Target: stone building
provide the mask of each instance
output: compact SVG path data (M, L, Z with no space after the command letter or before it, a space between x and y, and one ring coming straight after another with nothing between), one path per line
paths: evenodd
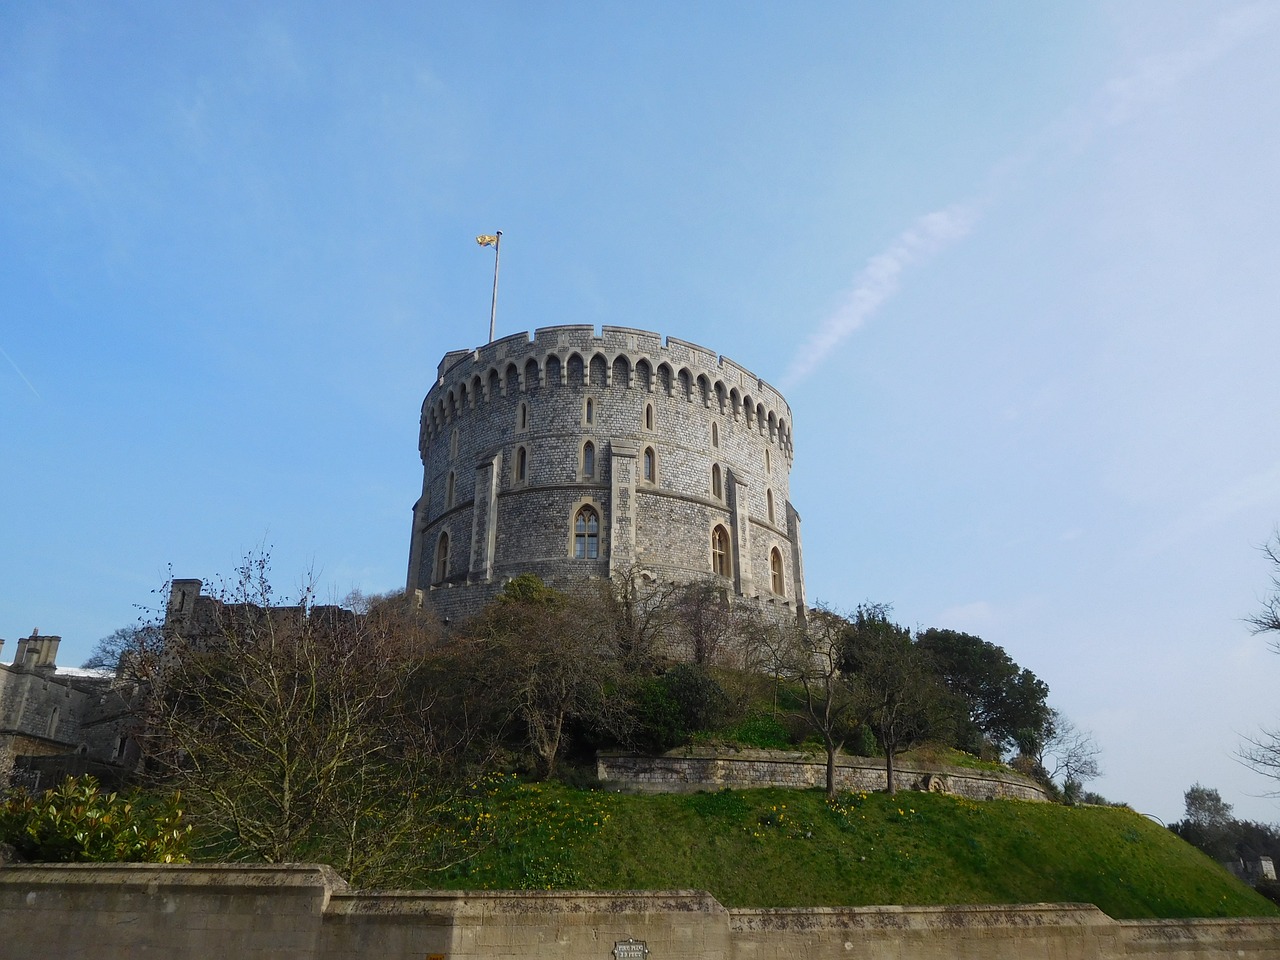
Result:
M0 752L14 759L16 780L34 789L41 788L68 773L92 773L112 783L137 761L137 748L128 735L128 705L125 692L110 672L57 666L56 659L61 637L33 632L30 637L19 639L12 665L0 664Z
M419 592L445 620L473 614L513 576L532 572L554 586L631 574L668 583L715 578L731 598L759 603L781 618L804 614L800 517L788 498L793 449L790 408L780 393L758 376L705 347L646 331L620 327L555 326L507 337L474 349L446 353L421 409L419 449L424 469L421 495L414 507L407 589Z

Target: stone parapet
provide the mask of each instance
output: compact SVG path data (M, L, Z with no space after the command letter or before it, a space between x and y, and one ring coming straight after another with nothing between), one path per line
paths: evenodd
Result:
M848 960L948 960L959 957L987 960L1112 960L1140 956L1150 960L1260 960L1280 956L1280 919L1115 921L1088 904L845 907L796 909L727 909L708 893L694 891L548 892L437 891L354 892L329 867L310 865L249 866L71 865L18 865L0 869L0 956L6 960L88 960L272 958L287 960L525 960L599 960L647 956L651 960Z
M644 793L682 793L730 788L782 787L804 789L826 785L825 757L821 754L764 750L711 751L681 748L658 757L603 752L597 755L597 778L613 789ZM899 783L906 788L948 793L980 801L997 798L1045 801L1049 798L1042 787L1033 780L1013 773L900 760L894 764ZM836 780L837 790L870 792L886 790L887 778L883 759L842 756L837 757Z

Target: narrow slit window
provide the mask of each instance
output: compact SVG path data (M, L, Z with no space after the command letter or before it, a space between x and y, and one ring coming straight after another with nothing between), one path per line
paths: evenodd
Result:
M582 468L583 476L589 478L595 476L595 449L594 445L591 441L587 441L583 446L582 461Z

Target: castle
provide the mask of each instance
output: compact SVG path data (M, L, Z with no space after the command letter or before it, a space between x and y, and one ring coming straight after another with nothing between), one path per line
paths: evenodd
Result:
M419 440L424 482L413 515L407 589L420 595L446 621L473 615L513 576L532 572L556 587L601 578L688 582L714 577L731 597L760 603L781 617L803 616L805 602L799 515L789 500L789 475L793 452L790 408L778 390L738 364L694 343L626 327L552 326L444 355L422 407Z
M571 587L584 581L636 578L664 583L712 582L730 601L753 604L779 622L804 617L805 601L799 516L789 498L789 476L793 452L790 408L780 393L753 373L699 345L625 327L553 326L444 355L420 413L419 450L424 469L421 495L414 507L407 587L447 623L474 615L514 576L532 572L553 586ZM20 641L13 666L0 666L0 750L22 758L25 768L49 776L88 769L109 778L137 763L137 748L127 733L129 687L100 672L56 667L58 637L34 635ZM202 595L200 580L174 580L165 620L184 630L207 628L218 602Z
M5 766L10 759L17 761L15 780L33 790L45 787L64 775L90 773L113 783L138 759L137 747L127 734L128 690L117 684L109 671L57 666L56 659L61 637L54 635L41 635L38 630L18 641L12 665L0 664L0 790L4 785Z

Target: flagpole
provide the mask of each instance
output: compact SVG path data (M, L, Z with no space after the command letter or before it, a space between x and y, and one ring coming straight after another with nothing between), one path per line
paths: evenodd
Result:
M500 258L500 243L502 232L499 230L494 232L496 237L494 245L495 249L495 265L491 306L491 313L489 333L489 342L492 343L494 339L496 314L496 300L497 296Z

